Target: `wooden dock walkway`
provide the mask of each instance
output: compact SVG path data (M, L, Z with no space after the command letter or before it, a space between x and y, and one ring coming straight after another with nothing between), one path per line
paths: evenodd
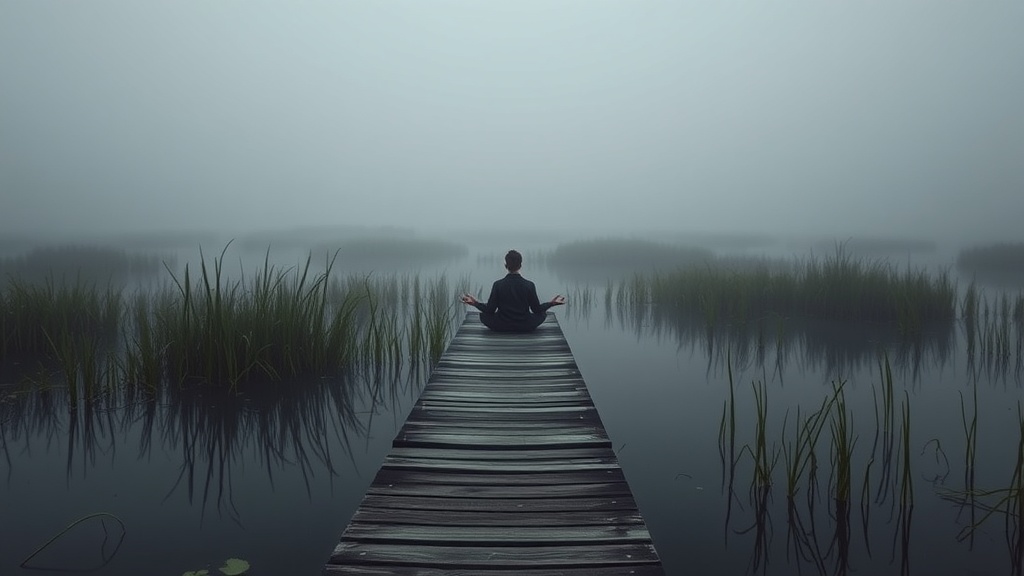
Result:
M476 314L468 314L434 371L323 571L324 576L361 575L582 575L664 575L661 564L590 395L555 316L549 313L546 321L532 334L498 334L487 331Z

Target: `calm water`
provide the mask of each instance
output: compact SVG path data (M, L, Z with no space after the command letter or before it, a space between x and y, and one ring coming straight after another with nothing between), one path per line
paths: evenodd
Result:
M1009 487L1019 438L1017 409L1021 381L1012 368L991 372L969 366L960 333L925 339L918 350L841 327L791 328L781 353L769 337L759 358L756 341L737 336L731 345L710 349L697 330L680 330L603 307L603 283L599 283L589 310L574 302L556 311L669 574L922 574L1010 574L1012 554L1005 514L995 513L966 540L957 535L970 521L970 510L941 495L965 488L961 392L969 402L975 385L978 399L977 489ZM173 396L146 403L124 397L76 418L56 399L7 400L0 425L0 575L57 574L53 569L93 569L95 575L169 574L217 566L231 556L251 562L251 575L318 574L366 489L426 379L421 375L381 380L355 376L347 381L295 382L286 389L236 396ZM781 444L783 418L818 406L832 391L832 381L845 380L846 401L855 435L851 508L848 523L837 522L829 492L829 428L819 442L818 494L810 500L802 487L794 515L789 514L782 459L769 492L751 492L750 456L741 455L733 472L732 492L719 450L719 429L728 390L725 350L732 362L737 417L736 450L755 440L753 381L766 383L768 446ZM902 401L911 410L910 477L913 484L912 507L899 503L900 452L889 458L893 477L884 477L886 459L877 447L873 389L879 388L878 350L888 349L893 362L897 428ZM465 277L485 295L501 264L471 259L446 271L453 278ZM542 297L575 292L570 282L528 264L524 273L536 282ZM74 520L101 511L121 520L95 518L80 524L22 569L18 563ZM866 468L874 452L866 497L861 497Z

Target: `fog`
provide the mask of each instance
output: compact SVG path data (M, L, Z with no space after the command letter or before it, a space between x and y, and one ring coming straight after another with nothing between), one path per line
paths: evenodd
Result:
M4 0L0 10L0 235L67 236L171 230L236 231L334 225L410 227L425 231L562 230L590 234L636 234L654 230L1024 240L1024 25L1024 3L940 1L794 2L302 2L143 2Z

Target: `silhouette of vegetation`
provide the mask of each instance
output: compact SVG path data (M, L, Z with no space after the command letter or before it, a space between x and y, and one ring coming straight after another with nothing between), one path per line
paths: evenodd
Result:
M125 250L101 246L77 245L34 247L22 255L0 258L0 278L13 278L23 282L64 282L81 281L97 283L122 283L147 277L162 272L165 263L173 265L175 257L168 255L131 253Z
M960 251L957 257L956 264L961 273L971 275L980 280L1019 285L1024 284L1024 243L997 243L964 249Z
M318 244L314 249L314 253L336 255L337 261L343 266L355 265L362 267L370 266L378 270L403 266L429 264L467 257L469 252L467 246L443 240L429 239L391 237L387 238L355 238L342 241Z

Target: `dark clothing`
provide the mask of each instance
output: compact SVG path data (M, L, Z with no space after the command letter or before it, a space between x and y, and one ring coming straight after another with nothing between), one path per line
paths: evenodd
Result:
M544 321L547 310L553 305L549 302L540 303L534 283L517 274L509 273L505 277L494 282L487 303L478 303L474 306L481 311L480 317L483 324L495 331L506 332L528 332L533 330Z

